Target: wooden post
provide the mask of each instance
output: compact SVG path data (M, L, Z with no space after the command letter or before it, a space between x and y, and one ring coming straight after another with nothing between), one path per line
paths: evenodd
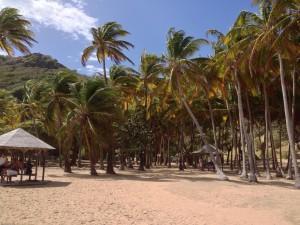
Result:
M39 154L37 154L36 159L35 173L35 181L37 181L37 176L38 168Z
M22 184L23 180L23 175L24 169L23 171L25 157L24 156L24 152L22 152L22 165L20 165L21 169L21 174L20 181Z
M43 151L42 154L42 164L43 168L42 175L42 181L44 181L45 173L45 156Z

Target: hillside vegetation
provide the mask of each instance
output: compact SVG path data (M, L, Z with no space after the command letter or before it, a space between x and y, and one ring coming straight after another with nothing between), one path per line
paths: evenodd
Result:
M38 53L34 53L21 57L12 58L7 56L0 56L0 89L6 89L11 91L15 91L23 88L26 81L33 79L41 79L48 75L52 75L62 70L70 70L50 56Z

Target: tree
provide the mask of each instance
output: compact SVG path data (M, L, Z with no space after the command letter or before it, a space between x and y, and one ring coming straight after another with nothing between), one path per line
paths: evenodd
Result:
M9 56L13 56L15 53L14 48L22 53L26 54L30 53L30 49L35 41L33 32L29 28L31 23L20 15L17 9L13 8L3 8L0 12L0 49L4 50Z
M269 59L276 56L278 61L281 86L284 106L285 117L290 149L295 173L295 187L300 189L300 176L297 164L297 159L295 149L294 133L290 108L287 96L287 88L285 79L286 73L285 69L287 68L285 64L290 61L295 61L295 58L299 57L299 40L297 40L297 34L295 31L299 30L299 24L300 20L299 11L299 1L289 0L285 0L281 1L259 1L265 26L261 27L255 26L261 29L256 29L255 37L251 55L250 68L254 70L254 68L251 64L255 56L264 49L266 48L270 49ZM251 16L250 18L257 23L258 17ZM270 47L269 43L273 43Z
M167 53L164 57L168 74L170 77L170 82L174 90L176 90L181 103L188 113L195 124L198 131L205 146L209 152L220 179L224 180L228 179L223 172L219 167L214 157L213 152L213 147L209 143L207 138L203 130L187 102L181 82L186 82L188 77L192 75L195 70L195 66L196 66L191 57L193 57L196 52L202 44L207 44L207 41L202 39L195 39L190 36L186 36L183 30L177 31L173 28L171 28L168 33L167 46Z
M117 96L113 89L106 86L104 82L98 78L94 78L77 84L72 86L71 92L72 94L68 101L72 109L68 115L67 122L67 126L77 129L69 129L75 131L79 128L82 136L82 143L89 155L90 161L90 172L93 176L97 175L95 167L96 159L94 146L99 146L99 144L104 144L108 145L109 151L112 151L113 145L113 123L119 118L119 109L117 106ZM107 173L114 173L113 170L112 165L107 165Z
M85 65L88 60L95 51L98 62L103 65L103 72L106 84L108 84L106 68L106 58L110 58L114 63L119 64L123 61L128 61L133 64L133 62L122 52L125 48L127 50L134 47L134 45L127 41L119 39L126 36L130 33L123 29L121 25L115 22L109 22L97 28L91 28L91 32L93 40L90 46L84 49L81 59L82 64Z
M47 118L49 127L53 134L57 137L59 154L59 162L62 167L62 152L63 150L62 139L58 131L62 128L65 115L67 114L69 109L68 106L68 99L71 93L70 89L70 85L77 82L78 80L77 76L71 73L67 72L61 72L50 78L50 80L48 84L48 88L47 93L45 96L47 104Z

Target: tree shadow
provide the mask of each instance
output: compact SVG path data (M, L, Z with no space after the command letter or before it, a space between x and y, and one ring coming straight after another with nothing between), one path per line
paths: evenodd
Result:
M67 177L79 179L87 179L109 181L120 181L125 180L153 182L178 182L182 180L193 182L219 182L224 184L234 184L246 186L270 186L277 187L281 188L294 189L294 185L292 183L274 179L270 181L258 178L259 181L256 183L251 183L246 179L241 179L237 173L237 171L226 170L225 173L229 177L230 181L223 181L218 178L214 171L205 171L197 169L193 169L189 168L183 171L179 171L176 167L168 168L160 167L162 168L156 168L148 169L144 171L140 171L136 169L128 169L124 171L117 170L117 174L113 175L103 173L103 171L96 176L92 176L86 173L82 173L82 171L87 171L87 169L79 168L74 168L73 173L67 174L66 173L61 175L49 174L48 177L57 178L62 178ZM209 177L207 175L212 175L216 177Z
M68 177L80 179L92 179L102 181L118 181L127 180L147 182L179 182L180 180L184 180L192 182L219 182L224 184L228 183L246 186L262 186L260 185L269 186L273 186L283 188L294 189L293 184L282 181L276 180L267 181L265 180L258 181L257 183L251 183L246 180L238 180L236 177L238 176L231 176L229 181L225 181L218 179L217 175L214 177L208 177L204 175L210 175L214 174L201 171L195 171L191 170L181 171L167 169L157 170L159 171L154 170L140 171L131 170L125 172L128 174L120 173L114 175L106 174L98 174L98 176L92 176L88 174L82 174L76 173L66 174L61 177Z
M46 181L42 182L36 181L38 182L25 182L21 183L17 182L18 183L6 183L1 185L1 187L9 188L22 189L28 189L45 188L50 188L65 187L71 184L71 182L53 181Z

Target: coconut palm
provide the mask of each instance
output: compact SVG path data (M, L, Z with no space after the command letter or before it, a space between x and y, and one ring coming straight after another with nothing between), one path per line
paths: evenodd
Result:
M123 29L121 25L115 22L109 22L97 28L91 28L91 32L93 40L90 46L84 49L81 59L82 64L85 65L88 60L95 51L98 62L103 65L103 72L106 84L108 83L107 79L106 66L106 60L107 58L111 59L114 63L119 64L123 61L127 61L133 64L133 62L122 52L124 49L127 50L134 47L134 45L127 41L119 39L128 35L130 33Z
M140 76L143 82L142 83L142 87L144 94L145 117L146 121L148 118L148 112L151 101L150 93L149 92L153 91L153 87L157 87L158 82L158 75L162 73L163 72L163 68L162 59L157 56L153 54L148 54L144 52L141 57L139 70Z
M47 115L46 115L49 126L50 132L56 135L58 141L59 159L60 166L62 166L62 139L58 131L62 128L63 124L64 117L69 109L67 104L68 102L67 100L70 96L70 85L78 81L78 77L71 73L63 71L59 73L52 77L50 79L47 92L49 92L45 96L47 104Z
M240 25L238 29L243 32L247 39L252 39L253 41L252 49L249 66L250 68L250 72L258 72L256 67L253 66L255 58L262 52L268 50L267 62L270 62L273 57L276 56L279 63L279 71L282 90L286 123L290 147L295 173L295 180L296 178L295 186L300 189L300 175L298 169L295 148L294 134L291 115L287 95L287 90L285 78L286 74L285 70L287 62L294 61L299 56L298 52L300 47L299 42L295 37L297 37L296 30L299 30L299 25L300 17L298 12L300 7L299 1L289 0L282 1L259 1L261 11L260 16L249 12L243 12L240 18ZM270 47L269 43L273 43Z
M39 137L38 127L39 123L43 121L45 118L45 107L43 107L45 90L46 86L46 84L42 81L38 82L36 81L31 80L27 81L24 87L24 91L25 91L23 100L22 105L23 111L23 115L27 118L32 120L32 125L36 136Z
M119 110L117 106L117 101L116 94L111 88L107 87L103 81L97 78L94 78L77 84L72 86L72 96L68 100L73 110L68 114L67 121L67 126L75 129L68 129L73 130L80 129L82 137L82 143L89 155L90 161L90 171L91 175L97 175L95 167L96 159L94 147L103 144L107 145L110 151L112 151L113 145L113 124L119 116ZM113 173L112 165L107 165L107 173Z
M18 10L14 8L10 8L6 7L8 8L3 8L0 12L0 49L6 52L9 56L13 56L15 52L14 49L15 49L22 53L26 54L31 53L29 49L33 44L35 42L34 35L30 28L31 23L27 20L21 15L20 15Z
M242 88L246 86L243 85L249 76L249 73L242 64L245 65L245 61L247 58L248 54L244 54L244 51L246 51L249 43L247 39L243 40L242 37L242 33L230 31L223 39L224 46L223 51L218 52L215 57L221 70L223 74L221 75L225 80L225 78L230 79L234 86L236 91L238 107L238 111L240 132L242 151L242 170L241 177L245 178L247 177L246 158L246 146L247 148L248 158L250 169L249 182L256 182L257 180L255 173L254 157L254 153L252 140L248 131L244 113L243 98L242 99L243 92ZM238 19L235 23L235 27L239 23ZM249 86L245 88L250 88Z
M170 78L170 82L174 90L178 93L178 97L183 106L187 111L192 120L196 126L201 138L205 145L204 147L210 151L211 159L213 162L220 179L226 180L227 178L217 164L213 154L213 148L208 141L207 137L191 109L186 99L183 84L188 82L188 77L193 76L195 71L196 65L192 58L195 54L201 45L207 44L207 41L203 39L196 39L190 36L186 36L185 32L181 30L177 31L173 28L171 28L168 33L167 44L167 52L164 56L164 60L166 61L166 69Z

